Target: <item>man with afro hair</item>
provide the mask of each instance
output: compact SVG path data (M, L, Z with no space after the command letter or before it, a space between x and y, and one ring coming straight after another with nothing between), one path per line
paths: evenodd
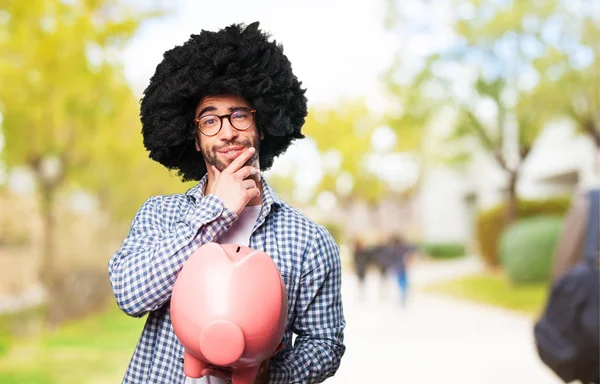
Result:
M230 371L215 366L205 371L202 379L185 378L183 368L183 347L174 333L169 315L169 301L175 280L185 261L200 246L209 242L240 244L264 251L272 257L282 276L288 294L288 310L283 349L262 365L256 383L319 383L336 373L345 350L342 337L345 326L341 296L341 267L338 247L327 230L281 200L263 178L261 172L269 169L277 156L285 152L293 140L303 138L301 131L307 112L305 93L281 47L255 24L234 24L215 32L203 30L182 45L166 51L141 99L141 117L143 141L150 158L177 172L183 180L195 180L199 183L183 194L150 197L139 210L132 222L128 236L109 262L109 275L118 306L128 315L138 317L149 315L123 380L124 384L173 383L214 383L216 379L230 381Z

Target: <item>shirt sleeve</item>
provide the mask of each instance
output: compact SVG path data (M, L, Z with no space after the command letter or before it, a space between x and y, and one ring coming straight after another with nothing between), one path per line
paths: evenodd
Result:
M291 329L297 336L293 348L287 351L285 350L272 358L269 364L269 384L308 383L319 383L334 375L338 368L345 349L343 342L343 331L345 327L341 295L341 266L338 247L331 236L323 227L319 227L317 238L312 249L305 259L296 308L296 316Z
M164 196L155 196L146 201L139 210L132 222L129 233L118 251L113 255L108 264L109 276L117 304L127 315L141 317L147 313L159 308L170 299L172 289L178 273L184 263L194 250L203 244L214 241L237 219L237 215L225 208L218 197L211 194L202 198L196 206L172 224L167 224L164 218L167 212L163 212Z

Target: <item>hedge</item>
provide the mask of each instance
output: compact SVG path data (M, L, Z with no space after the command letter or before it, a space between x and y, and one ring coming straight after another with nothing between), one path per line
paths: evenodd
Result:
M489 266L497 266L501 264L498 255L498 243L503 230L504 203L488 209L481 211L477 216L475 225L478 253L485 263ZM566 197L558 197L541 200L519 200L517 207L517 219L545 215L550 215L563 216L568 210L570 203L570 198Z
M425 244L420 244L419 247L429 256L434 259L451 259L461 257L465 255L466 251L464 244L454 243L427 243Z
M512 283L518 284L545 283L550 280L556 244L561 233L563 219L559 216L540 216L518 220L512 224L502 235L499 244L499 251L502 263Z

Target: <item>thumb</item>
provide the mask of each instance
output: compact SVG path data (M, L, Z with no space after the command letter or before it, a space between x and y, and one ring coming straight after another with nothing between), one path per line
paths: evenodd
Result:
M213 165L211 165L211 168L216 177L218 177L220 175L220 171Z

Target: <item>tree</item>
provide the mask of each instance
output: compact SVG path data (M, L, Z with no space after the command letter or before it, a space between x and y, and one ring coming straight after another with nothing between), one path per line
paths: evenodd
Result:
M592 1L578 1L568 6L563 2L558 2L551 16L557 19L556 24L555 40L547 49L545 54L533 60L533 66L542 79L533 91L534 97L546 106L548 110L553 111L553 117L566 117L574 122L579 132L589 136L600 151L600 3Z
M592 2L543 0L532 2L463 0L443 3L450 13L447 18L453 39L449 44L422 58L419 70L408 86L423 92L430 84L436 84L440 95L436 99L454 108L457 117L447 143L456 148L466 143L474 143L492 156L507 175L507 207L504 224L509 224L516 215L517 185L520 168L542 128L558 115L567 115L576 121L583 131L597 138L599 113L598 92L598 7L593 9ZM398 2L392 0L388 2L391 16L386 21L390 29L406 32L405 17ZM464 151L454 151L454 159L468 160L473 150L467 146ZM424 115L429 121L439 114L431 107ZM485 118L481 112L483 105L491 114L492 118ZM411 3L420 4L425 12L430 0ZM430 103L430 99L417 98L416 103ZM416 25L423 31L423 20L418 20ZM394 77L388 77L388 81L393 85ZM512 144L513 150L507 150Z
M411 154L418 165L417 179L412 186L404 192L404 197L411 197L420 187L427 166L439 161L439 155L432 146L434 132L435 119L444 112L447 99L427 90L431 88L438 89L443 85L426 70L414 75L410 80L397 81L397 73L404 71L402 52L398 52L394 64L385 72L383 77L387 90L387 96L390 101L384 119L385 123L390 127L398 138L393 151Z
M5 145L1 155L9 170L17 166L26 166L33 172L39 192L41 213L44 224L44 244L39 276L44 284L52 279L55 256L54 232L55 224L54 202L58 191L70 181L85 180L99 147L107 143L99 137L108 137L119 127L121 103L130 99L131 93L124 79L117 52L134 33L142 21L155 15L155 10L135 8L122 2L93 0L70 1L46 0L19 1L15 0L0 0L0 77L2 84L0 88L0 110L3 116L2 127Z
M522 167L535 141L548 117L543 115L547 111L539 106L539 101L530 95L522 95L517 105L511 106L506 103L502 96L508 87L503 79L498 79L488 82L480 78L477 82L475 88L479 99L489 101L494 105L495 111L492 121L486 120L477 113L477 103L459 106L459 116L454 130L448 142L455 143L465 139L474 138L480 148L493 156L497 163L508 176L506 206L503 224L508 225L516 218L517 208L517 185ZM472 161L471 154L467 145L453 155L463 161ZM506 140L512 140L516 146L517 152L512 154L504 149Z
M384 181L379 178L366 167L366 159L371 151L371 145L370 138L377 125L363 102L355 100L349 101L347 100L332 108L324 108L313 107L310 111L303 132L314 140L320 153L326 158L337 159L337 166L326 168L318 190L322 191L328 191L336 193L341 204L345 205L356 200L363 200L373 203L377 202L388 189ZM341 176L347 178L350 177L350 184L347 191L338 191L338 185Z
M405 202L413 190L412 180L406 179L403 174L405 167L401 164L404 154L397 150L407 143L399 143L391 127L386 125L387 121L371 110L362 99L342 99L332 106L313 106L310 110L303 132L314 141L320 154L323 173L318 186L316 197L325 197L326 192L334 195L338 207L344 212L353 211L357 208L366 207L369 218L373 220L374 227L367 230L378 236L385 236L391 230L382 224L394 216L394 209L381 209L388 207L399 207ZM354 230L362 230L367 229L362 222L355 227L347 222L343 222L352 237Z
M110 124L87 134L86 143L90 144L86 152L86 156L74 170L69 182L73 186L95 194L99 202L99 209L107 218L108 223L130 222L138 209L147 198L153 195L181 192L186 188L193 186L194 182L182 183L180 178L160 164L150 159L142 141L141 124L139 117L139 103L131 90L118 84L110 94L110 114L104 117Z

